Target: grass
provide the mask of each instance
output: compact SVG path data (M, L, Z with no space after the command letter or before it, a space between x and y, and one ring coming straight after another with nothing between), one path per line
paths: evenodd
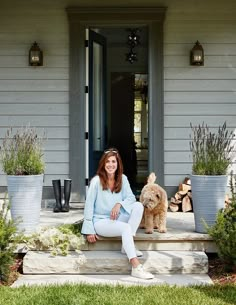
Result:
M132 287L100 285L88 285L84 284L78 285L67 285L35 286L23 286L18 288L0 287L0 305L74 305L111 305L115 304L124 305L152 305L156 304L161 305L231 305L235 304L236 296L236 285L222 285L200 286L182 287L162 285L163 286L151 286L147 287L137 286Z

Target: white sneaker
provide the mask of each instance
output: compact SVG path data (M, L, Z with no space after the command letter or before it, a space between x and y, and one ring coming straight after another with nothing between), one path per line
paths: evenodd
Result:
M154 275L149 272L145 271L142 264L139 264L136 268L132 267L131 276L143 279L153 279L154 277Z
M143 255L143 253L139 250L136 248L135 247L136 256L138 257L142 257ZM121 249L121 253L123 254L127 254L126 253L123 247Z

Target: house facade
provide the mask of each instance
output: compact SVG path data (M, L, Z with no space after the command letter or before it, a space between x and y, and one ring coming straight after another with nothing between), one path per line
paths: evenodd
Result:
M44 184L44 199L53 198L52 180L71 178L73 187L72 201L83 202L86 194L86 185L93 174L96 163L103 149L109 146L116 146L121 151L127 174L131 180L137 175L144 176L151 170L157 174L159 184L165 187L169 195L173 193L180 182L191 173L191 158L189 142L191 132L190 123L197 125L204 122L214 129L225 122L233 131L236 127L236 3L232 0L223 1L218 0L194 1L183 0L117 1L113 3L109 1L82 0L8 0L1 0L0 5L0 138L3 138L9 126L16 129L29 124L37 128L40 133L46 132L45 154L46 168ZM190 66L190 51L198 39L204 50L204 66ZM30 66L28 56L30 47L36 41L43 52L43 66ZM129 34L136 34L141 41L133 48L127 41ZM0 169L0 189L2 196L6 189L6 176ZM96 41L97 34L106 38L102 48ZM129 57L132 50L137 56L137 61L130 62ZM91 32L95 32L94 41L90 45Z

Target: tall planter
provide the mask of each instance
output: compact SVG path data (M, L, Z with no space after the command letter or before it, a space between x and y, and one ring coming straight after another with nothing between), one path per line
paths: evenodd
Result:
M209 227L215 224L217 214L220 209L224 208L225 204L225 197L227 189L227 184L228 176L226 175L213 176L195 175L191 175L191 179L192 197L194 216L195 224L195 231L201 233L207 233L206 228L204 221Z
M43 174L39 175L16 176L8 175L7 177L8 189L8 193L10 204L10 209L12 218L19 221L18 226L18 230L20 231L24 230L24 233L30 233L34 232L40 221L40 213L42 197L43 181Z

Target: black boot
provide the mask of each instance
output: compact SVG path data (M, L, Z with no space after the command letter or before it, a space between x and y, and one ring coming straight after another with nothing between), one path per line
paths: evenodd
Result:
M54 188L54 194L56 201L56 205L54 207L53 212L58 213L56 212L61 212L62 208L61 197L61 181L59 180L52 180L53 190Z
M64 205L62 207L62 212L69 212L70 208L69 204L71 192L71 185L72 181L71 179L68 179L64 180Z

